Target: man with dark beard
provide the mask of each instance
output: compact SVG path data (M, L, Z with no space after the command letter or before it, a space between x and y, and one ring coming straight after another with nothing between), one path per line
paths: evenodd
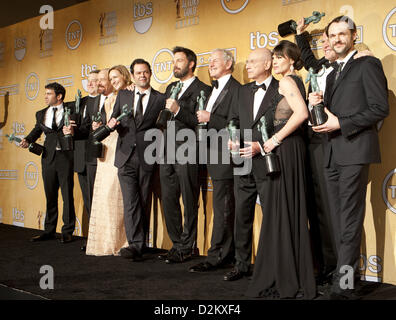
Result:
M165 95L167 97L166 106L173 114L172 120L168 122L168 127L165 131L165 161L160 166L160 177L162 201L167 230L173 245L168 254L158 256L167 263L181 263L191 258L193 248L196 244L198 208L199 190L199 167L197 163L196 140L192 141L185 136L176 140L176 135L181 131L193 134L198 123L196 112L198 108L197 99L203 90L206 97L209 95L211 88L194 76L197 60L196 54L192 50L176 46L173 50L174 58L174 76L179 79L183 86L176 99L170 99L171 91L177 82L173 82L167 87ZM182 214L179 200L182 195L184 210L184 226L182 222ZM183 144L183 148L192 143L181 155L179 148ZM176 156L186 157L191 160L185 161Z

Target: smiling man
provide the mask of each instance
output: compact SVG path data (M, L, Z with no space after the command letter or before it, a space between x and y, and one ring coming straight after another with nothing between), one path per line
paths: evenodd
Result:
M327 78L324 104L327 108L328 120L322 125L313 128L314 132L327 133L327 138L324 142L324 156L325 174L329 195L330 211L334 233L337 257L337 267L333 280L330 297L335 299L355 297L354 289L359 278L360 245L364 219L369 167L370 163L377 163L381 162L378 136L375 125L389 114L387 81L380 60L370 56L363 57L359 59L353 59L357 52L353 44L357 37L355 24L348 16L341 16L334 19L328 26L327 33L332 48L338 56L337 66ZM346 287L342 285L342 276L341 269L346 267L353 268L355 283ZM313 106L322 101L321 95L317 93L310 93L310 102Z

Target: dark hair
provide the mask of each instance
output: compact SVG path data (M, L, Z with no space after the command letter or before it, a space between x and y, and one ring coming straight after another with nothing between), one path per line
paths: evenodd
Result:
M50 89L54 90L56 97L60 94L62 95L61 99L63 102L65 95L66 91L64 87L58 83L56 82L52 82L54 83L50 83L45 86L45 89Z
M191 50L190 49L178 46L177 46L173 48L172 53L174 54L180 52L184 53L186 56L189 63L192 61L194 62L194 66L192 68L192 72L194 72L196 68L197 62L197 57L195 53Z
M328 31L330 26L332 23L345 22L348 24L348 29L350 29L352 34L357 32L356 24L354 22L351 18L347 16L342 15L335 18L326 26L325 31L326 35L329 36L329 35Z
M130 67L130 71L133 76L134 72L134 66L137 64L146 64L148 67L150 71L151 74L152 72L151 67L149 63L150 62L145 61L144 59L138 58L139 59L135 59L131 64Z
M297 45L294 43L287 40L282 40L273 50L273 55L279 55L279 56L291 58L294 62L293 66L296 70L300 70L303 66L303 62L301 59L301 52Z

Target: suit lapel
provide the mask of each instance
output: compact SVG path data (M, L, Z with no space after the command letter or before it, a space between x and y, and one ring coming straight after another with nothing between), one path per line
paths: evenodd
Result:
M334 82L333 87L331 91L331 98L339 85L354 63L355 62L354 55L357 54L357 50L350 58L347 63L344 67L339 76L337 80L337 81ZM334 76L335 78L335 73Z
M229 80L227 82L223 89L220 93L215 102L212 108L211 114L212 112L213 114L218 107L226 95L228 93L231 82L233 78L232 79L232 75ZM207 101L209 100L208 98Z
M197 83L198 78L195 78L194 80L183 94L178 100L183 100L189 97L193 92Z
M253 81L249 86L246 87L246 96L245 94L246 101L246 105L245 110L247 113L247 115L249 123L249 127L252 127L253 125L253 117L254 99L254 94L252 90L252 85L253 87L254 83Z
M271 106L271 101L276 89L275 88L275 82L277 81L273 78L263 99L260 106L252 125L253 126L259 121L262 115L266 113L266 112Z
M148 115L150 111L150 110L154 104L156 97L155 93L153 88L151 88L151 90L149 98L146 109L143 115L142 121L141 122L137 128L141 126L144 122Z

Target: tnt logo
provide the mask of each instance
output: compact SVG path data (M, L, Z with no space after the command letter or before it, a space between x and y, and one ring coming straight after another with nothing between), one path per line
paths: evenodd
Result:
M396 51L396 14L395 16L396 11L396 7L395 6L388 14L385 19L383 23L383 30L382 28L383 36L384 40L388 47L395 51Z
M158 82L162 84L166 83L172 78L173 74L173 59L174 57L172 51L166 48L163 48L158 51L155 55L152 61L153 73L154 79Z
M22 210L18 210L17 208L13 208L12 211L13 225L21 227L24 227L24 220L25 216L24 215L24 211Z
M91 71L96 70L97 70L97 65L95 64L91 65L87 64L82 64L81 66L81 70L82 84L83 88L87 93L88 91L87 87L88 83L88 76Z
M232 14L236 14L240 12L245 9L249 2L249 0L221 0L221 4L224 10L229 13Z
M145 4L138 2L134 4L133 8L134 16L134 27L137 32L141 34L146 33L150 28L152 24L153 19L152 14L153 16L153 6L152 2L148 2Z
M33 162L28 162L25 167L24 172L24 181L27 188L31 190L35 188L37 186L39 178L39 173L38 166Z
M39 88L40 84L38 75L36 73L32 72L27 77L25 83L25 94L28 100L34 100L37 96L39 92Z
M396 214L396 169L392 169L384 179L382 189L383 199L389 210Z
M72 20L66 28L65 37L66 44L69 49L74 50L78 48L81 43L83 35L83 31L81 23L77 20Z

